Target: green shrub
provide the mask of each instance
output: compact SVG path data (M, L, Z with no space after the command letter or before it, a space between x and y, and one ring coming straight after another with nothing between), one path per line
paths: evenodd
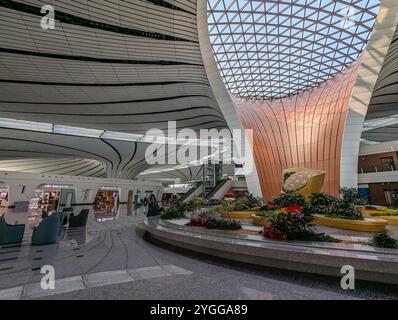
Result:
M208 208L208 212L214 214L221 213L219 212L223 211L223 207L222 205L219 205L215 206Z
M212 218L214 219L208 219L208 221L206 225L207 228L211 229L215 229L234 230L240 230L242 227L239 221L235 220L225 219Z
M359 208L352 204L341 199L340 199L328 207L326 208L325 213L326 216L334 218L346 219L355 220L364 220L364 218Z
M386 216L397 217L398 215L398 211L396 210L394 211L387 211L373 212L372 211L371 216Z
M197 212L192 215L192 218L198 217L203 218L211 219L216 217L215 213L211 212L213 211L207 210L202 210L198 212Z
M281 193L278 197L273 198L272 203L276 205L279 208L287 207L292 206L299 206L303 208L306 207L306 203L304 197L294 192L283 192L285 193Z
M368 214L371 216L398 216L398 210L391 209L385 208L378 208L371 206L367 206L362 209L362 213L367 214Z
M162 219L169 220L173 219L177 219L184 218L185 217L184 212L180 211L178 208L174 207L169 207L171 208L167 208L164 213L159 217Z
M205 227L211 229L234 230L238 230L242 228L240 222L236 220L224 219L212 217L195 216L197 217L192 217L190 221L187 225L190 226L200 226Z
M233 210L231 211L244 211L250 209L250 208L243 200L239 200L234 202L233 201L232 206Z
M335 204L338 200L337 198L327 193L319 192L321 193L313 193L312 196L310 203L310 209L312 213L321 214L321 215L325 214L327 209L330 205Z
M271 238L283 240L291 240L310 241L333 242L339 242L341 241L323 233L318 234L314 232L314 226L312 222L314 216L301 212L282 212L270 218L271 225L269 227L265 227L263 232L264 236Z
M202 198L195 198L187 202L180 202L180 201L175 204L175 208L179 211L183 213L190 212L197 210L204 207L204 199Z
M222 201L221 205L219 206L221 209L221 211L235 211L235 201Z
M222 202L221 206L223 211L245 211L251 208L244 203L244 202L240 200L235 200L237 201L226 201Z
M245 211L255 207L261 205L261 201L253 196L252 194L249 194L245 196L233 201L222 201L221 206L223 211Z
M248 194L240 199L240 200L243 204L249 208L254 208L252 207L260 206L261 205L261 201L257 198L253 196L253 195L249 193L250 194Z
M353 205L362 206L367 204L368 203L367 199L363 196L359 194L355 188L341 188L340 190L341 196L341 200L345 202L349 203Z
M197 197L188 202L189 209L191 210L191 211L200 209L204 207L205 203L205 202L204 198L200 197Z
M337 243L342 241L324 233L306 232L304 233L298 234L296 235L294 240L307 241L327 242L332 242Z
M277 215L270 218L270 226L272 230L276 230L282 233L286 234L288 239L296 239L299 235L304 233L313 232L314 225L312 223L313 218L312 215L307 214L300 212L293 212L289 213L281 213Z
M175 208L179 211L181 212L185 212L189 210L189 203L186 203L184 202L179 201L177 202L173 205L173 208Z
M379 233L375 234L372 240L372 244L376 247L387 248L398 248L398 241L390 236L385 232L381 233Z

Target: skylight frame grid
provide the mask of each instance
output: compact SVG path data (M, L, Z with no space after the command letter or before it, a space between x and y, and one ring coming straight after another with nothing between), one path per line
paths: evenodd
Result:
M227 88L234 94L244 98L265 100L285 97L305 91L331 78L355 61L362 52L368 40L376 18L379 0L367 0L365 7L359 7L363 0L234 0L230 1L220 0L208 0L208 9L209 29L218 66ZM344 28L342 21L346 21L341 9L348 5L352 6L347 12L357 19L350 28Z

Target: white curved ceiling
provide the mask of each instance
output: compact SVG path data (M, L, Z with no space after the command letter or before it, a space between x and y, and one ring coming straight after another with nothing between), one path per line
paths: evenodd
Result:
M167 129L167 120L177 120L177 127L198 129L205 128L226 128L225 121L214 98L206 76L199 47L196 23L196 1L150 1L144 0L75 2L71 6L69 0L53 1L55 12L55 30L44 31L40 27L42 1L33 0L25 1L1 0L0 5L0 28L1 32L0 57L0 117L37 121L114 131L141 133L152 127Z
M362 134L362 138L369 141L382 142L386 142L398 140L398 54L398 27L393 38L382 68L378 77L377 81L369 106L365 122L365 130Z
M38 174L50 174L76 176L84 176L100 178L106 178L107 176L106 168L103 162L91 159L67 158L33 158L33 155L19 156L21 158L15 158L15 155L11 155L12 160L4 160L7 158L3 156L0 161L0 168L5 171L11 171L24 172Z
M114 131L119 136L124 133L144 134L150 128L167 129L167 121L177 121L177 128L190 128L196 130L211 128L227 128L226 123L212 92L204 68L198 38L196 15L196 0L175 0L73 1L67 0L47 1L55 8L55 30L42 30L40 26L42 1L34 0L20 1L0 0L0 118L7 118L44 123L44 127L54 125L48 132L26 130L23 123L16 128L0 127L0 169L15 170L28 172L82 175L115 178L132 178L151 166L145 162L145 151L147 143L106 138L111 133L97 134L105 131ZM77 131L71 135L72 128L63 131L63 126L78 127L83 131L80 137ZM42 165L48 162L47 169ZM11 159L17 159L13 165ZM28 165L27 159L33 160Z
M145 143L111 140L34 131L5 128L0 128L0 167L2 171L9 167L9 162L2 162L12 159L41 158L43 164L49 161L48 167L42 169L39 173L51 173L72 175L77 173L82 161L93 163L91 160L101 164L101 171L95 172L88 171L79 173L80 175L91 176L96 176L101 172L102 177L104 172L110 178L133 178L140 172L150 167L145 160L145 151L148 145ZM22 171L31 172L31 167L28 165L23 165L20 161L18 166ZM50 162L54 159L59 159L59 164L58 168L50 167ZM68 173L63 170L71 161L79 159L79 162L71 163L72 167Z

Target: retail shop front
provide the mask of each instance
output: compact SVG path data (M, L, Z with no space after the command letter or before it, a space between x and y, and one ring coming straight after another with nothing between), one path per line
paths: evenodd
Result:
M1 216L6 213L9 203L9 190L8 185L4 183L0 183L0 216Z
M94 212L96 220L100 222L114 219L118 212L120 199L120 188L113 186L101 186L97 191L94 202Z
M6 208L8 207L8 203L9 193L8 185L4 184L5 183L0 183L0 207L4 207Z
M73 206L76 202L76 198L75 191L73 185L49 184L41 184L36 188L34 196L30 201L29 207L29 211L31 215L45 215L51 212L63 210L61 209L65 208L69 208Z

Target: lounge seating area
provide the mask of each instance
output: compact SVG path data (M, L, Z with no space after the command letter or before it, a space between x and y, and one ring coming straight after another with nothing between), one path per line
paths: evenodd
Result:
M33 228L31 244L34 245L41 245L52 244L56 243L58 238L60 226L60 221L58 213L56 213L42 220L39 226Z
M79 214L75 215L72 208L66 208L61 212L54 212L47 216L44 216L39 225L33 227L31 239L31 245L45 245L57 243L62 231L67 228L74 228L86 226L90 209L82 209ZM26 226L24 224L12 225L8 224L3 215L0 218L0 245L18 244L22 244Z
M72 211L69 217L69 228L82 227L86 225L88 217L89 211L89 209L82 209L80 213L79 214L75 216Z
M25 229L25 225L9 225L5 220L4 216L0 216L0 245L9 244L14 244L21 243L22 241Z

